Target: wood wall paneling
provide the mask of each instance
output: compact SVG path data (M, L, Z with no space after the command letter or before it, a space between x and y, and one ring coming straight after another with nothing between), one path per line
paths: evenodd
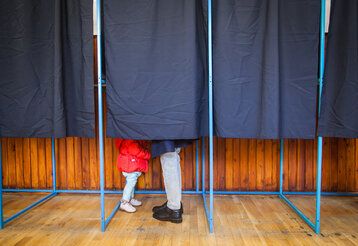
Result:
M279 189L279 141L275 140L219 139L215 138L214 186L216 190L257 190L274 191ZM2 138L3 188L36 188L43 189L52 187L51 139L24 139ZM97 141L93 139L83 138L56 139L57 179L57 189L99 189L99 173ZM324 191L358 192L358 139L346 139L326 138L324 141L322 186ZM316 170L316 140L285 140L284 189L292 191L314 191L316 186L315 176ZM125 181L121 174L117 171L116 164L117 153L113 139L107 138L105 142L105 165L106 189L122 189ZM196 189L195 143L181 151L183 183L183 189L192 190ZM163 183L159 157L150 162L149 172L141 176L138 183L138 189L163 189ZM208 174L208 162L206 157L206 169ZM201 190L201 166L199 172ZM201 151L199 160L201 164ZM208 184L208 176L205 183ZM201 141L199 148L201 150Z

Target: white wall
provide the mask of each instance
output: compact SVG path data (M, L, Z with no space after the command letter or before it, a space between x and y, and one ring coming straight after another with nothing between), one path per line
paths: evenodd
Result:
M328 33L329 24L330 18L331 2L331 0L326 0L326 33Z
M97 17L96 4L97 0L93 0L93 10L94 22L93 20L94 28L94 35L97 35L97 26L96 28L97 24Z

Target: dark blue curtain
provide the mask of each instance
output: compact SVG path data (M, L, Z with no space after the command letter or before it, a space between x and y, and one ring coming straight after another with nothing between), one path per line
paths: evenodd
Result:
M189 139L196 138L205 133L207 127L206 68L205 22L202 1L188 0L152 0L148 1L136 0L104 0L105 63L106 68L107 94L107 136L137 139Z
M315 138L315 123L317 90L320 5L320 0L215 0L213 8L214 28L213 32L214 60L214 85L215 131L217 136L232 138L262 138L266 139L287 138Z
M94 136L94 102L93 79L93 6L92 0L0 0L0 137L57 137L76 136L89 137Z
M331 8L331 15L326 61L326 67L325 74L321 116L319 122L319 134L322 136L333 137L358 138L358 0L333 0Z

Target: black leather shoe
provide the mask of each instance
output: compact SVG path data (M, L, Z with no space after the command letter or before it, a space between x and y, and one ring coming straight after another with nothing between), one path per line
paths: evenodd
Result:
M152 208L152 212L155 213L159 212L158 211L167 207L167 202L165 202L165 203L159 206L156 206ZM181 209L180 207L181 213L185 213L183 211L183 206L181 202Z
M180 209L176 210L173 210L165 206L165 208L161 209L156 212L153 213L153 218L154 218L161 221L169 221L173 223L181 223L182 221L182 213Z

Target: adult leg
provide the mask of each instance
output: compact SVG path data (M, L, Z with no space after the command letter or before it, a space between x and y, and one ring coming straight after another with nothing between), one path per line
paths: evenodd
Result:
M180 148L177 148L175 152L169 152L164 154L160 156L166 193L168 202L167 203L167 207L173 210L177 210L181 208L182 186L181 177L180 158L179 154L180 152Z
M161 162L166 193L168 202L160 206L153 208L153 218L163 221L169 221L175 223L182 223L182 217L181 194L181 179L180 158L179 154L180 150L178 147L175 152L171 152L161 155Z

